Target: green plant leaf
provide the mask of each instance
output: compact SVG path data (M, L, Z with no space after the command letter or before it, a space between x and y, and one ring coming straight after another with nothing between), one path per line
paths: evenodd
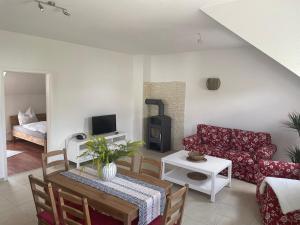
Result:
M83 157L90 156L92 157L93 165L97 167L98 174L100 177L102 173L102 169L103 165L106 165L110 163L114 162L123 157L130 156L134 156L139 149L139 148L143 146L144 143L141 141L129 141L125 144L108 143L106 139L102 136L98 136L100 137L93 137L86 143L87 149L86 151L82 153L79 157Z
M292 162L295 163L300 163L300 147L298 146L292 146L288 148L288 155Z
M300 113L294 112L288 114L289 120L284 122L283 124L288 128L292 129L297 131L299 136L300 136Z

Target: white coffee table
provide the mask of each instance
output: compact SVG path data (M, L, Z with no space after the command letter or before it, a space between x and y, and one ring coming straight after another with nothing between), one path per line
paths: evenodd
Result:
M204 157L208 160L205 162L191 162L186 159L188 151L182 150L175 153L162 158L162 179L181 185L189 184L190 188L201 192L207 194L211 196L211 202L215 202L215 195L226 186L231 187L231 183L232 163L230 160L209 156ZM187 172L199 172L207 175L209 177L205 180L201 181L193 180L187 177ZM222 171L228 167L228 176L226 177L219 174ZM165 168L167 164L171 165L175 168L170 171L166 172Z

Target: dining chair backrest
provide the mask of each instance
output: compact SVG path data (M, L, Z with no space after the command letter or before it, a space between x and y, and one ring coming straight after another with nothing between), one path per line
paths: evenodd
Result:
M46 180L48 176L59 173L65 171L69 170L69 165L67 157L66 149L64 149L62 150L50 151L50 152L42 154L42 168L43 172L44 180ZM50 159L52 158L53 160Z
M62 191L61 189L58 190L59 202L59 203L62 215L62 219L63 225L91 225L91 220L89 210L88 202L86 198L82 198L65 191Z
M154 177L160 179L161 177L161 162L157 160L147 157L141 156L141 160L139 169L139 173L142 174L146 174Z
M163 217L162 225L172 225L177 224L175 225L180 225L182 224L182 220L187 192L188 192L188 185L186 184L185 186L167 197L167 201Z
M35 205L37 213L39 224L55 225L59 225L59 219L58 212L56 207L55 200L51 183L46 183L43 181L30 175L29 174L29 179L32 192ZM47 223L47 220L43 220L43 218L46 218L50 216L52 219L53 223Z
M118 167L131 171L135 170L134 169L134 158L133 156L131 157L125 157L116 161L116 163L117 167Z

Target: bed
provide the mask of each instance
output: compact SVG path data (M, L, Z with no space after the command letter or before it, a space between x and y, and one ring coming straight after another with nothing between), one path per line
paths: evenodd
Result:
M44 147L44 151L46 154L47 150L47 135L48 134L37 131L35 131L28 129L24 126L19 125L18 116L16 115L12 116L10 116L10 121L12 133L13 141L15 142L17 138L25 140L36 144ZM37 117L39 121L46 121L46 114L36 114Z

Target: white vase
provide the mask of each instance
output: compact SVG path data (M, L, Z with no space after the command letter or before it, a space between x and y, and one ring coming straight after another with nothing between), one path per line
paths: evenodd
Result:
M116 175L117 171L117 167L115 163L113 162L108 164L104 166L103 165L102 172L102 179L105 181L111 181Z

